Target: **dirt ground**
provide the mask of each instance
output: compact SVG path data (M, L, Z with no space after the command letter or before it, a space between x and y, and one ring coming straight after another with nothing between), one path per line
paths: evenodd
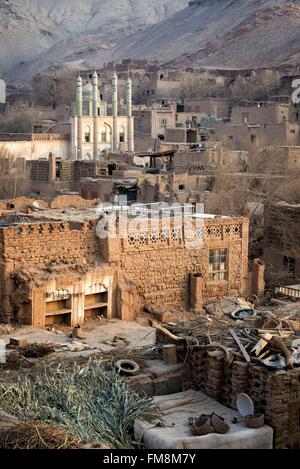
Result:
M108 363L113 359L129 358L138 362L143 369L140 358L143 353L154 346L156 336L154 328L136 323L114 319L109 321L104 319L100 321L88 321L83 328L83 339L71 338L73 328L68 327L56 326L50 331L29 326L16 327L12 333L0 336L0 340L8 345L11 337L18 338L26 338L29 344L51 345L54 349L54 353L37 358L13 358L17 354L22 355L22 347L6 347L6 363L0 363L0 380L11 380L21 376L36 376L41 372L45 365L62 363L70 365L74 363L80 364L86 362L92 355Z
M51 331L30 326L22 326L15 328L13 333L1 336L1 340L8 344L11 337L22 338L26 338L29 344L33 343L42 344L46 343L54 345L57 350L56 352L74 356L79 355L87 355L103 351L106 352L112 350L117 346L127 346L134 349L149 347L155 343L155 330L150 327L144 326L134 322L130 322L114 319L109 321L104 319L101 321L88 321L83 328L83 338L79 339L70 337L73 329L68 327L54 326ZM61 352L57 349L62 348Z

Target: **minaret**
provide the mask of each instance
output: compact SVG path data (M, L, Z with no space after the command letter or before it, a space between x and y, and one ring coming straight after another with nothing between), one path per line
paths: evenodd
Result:
M127 133L128 147L127 147L129 152L134 152L134 124L132 114L132 82L130 78L129 77L126 83L126 104L128 123Z
M115 72L114 73L112 80L112 106L113 126L113 151L117 151L118 149L118 127L117 123L118 111L118 78Z
M93 96L93 157L95 161L98 157L99 149L99 139L98 118L98 97L99 93L98 88L98 76L96 71L95 70L92 76Z
M76 82L76 100L77 122L77 159L82 159L82 145L83 135L82 124L83 104L82 83L82 79L80 75L79 75Z

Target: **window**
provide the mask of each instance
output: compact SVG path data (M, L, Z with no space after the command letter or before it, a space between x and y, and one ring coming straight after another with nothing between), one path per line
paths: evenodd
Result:
M165 119L161 120L160 127L162 128L166 128L167 126L167 121L168 120Z
M84 135L84 141L86 142L90 142L90 128L88 127L86 127Z
M287 256L284 256L283 261L284 270L285 268L288 272L288 276L291 278L295 278L296 276L296 263L295 259Z
M125 141L125 132L123 128L120 132L119 137L119 141L120 143L124 143Z
M101 142L103 143L107 143L107 134L106 129L102 129L101 132Z
M290 129L290 134L295 134L295 130L293 128L291 131Z
M61 162L56 162L56 179L60 179L61 175Z
M179 186L179 190L182 191L186 190L185 189L185 185L184 184L180 184Z
M256 141L256 136L252 134L251 137L251 143L255 143Z
M227 249L217 249L215 250L210 250L209 253L209 279L210 281L221 280L225 280L227 277Z

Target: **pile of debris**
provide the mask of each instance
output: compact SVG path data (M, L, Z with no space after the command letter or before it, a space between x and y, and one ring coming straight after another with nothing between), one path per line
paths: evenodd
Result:
M35 359L44 357L54 352L55 348L52 344L46 343L42 344L34 343L28 344L27 339L23 339L17 338L12 337L9 344L7 346L7 350L9 351L6 355L4 361L0 363L0 368L15 369L21 368L25 366L29 367L33 365L33 361L29 360L32 358Z
M179 321L175 323L169 323L161 325L152 320L151 325L159 331L160 337L165 336L175 342L185 344L188 353L194 347L203 347L219 349L223 350L227 357L238 356L246 361L259 363L269 368L277 370L296 366L300 366L300 336L300 322L297 318L299 314L297 307L290 308L287 316L282 314L285 309L279 309L277 314L269 311L259 311L250 303L242 299L227 299L206 306L207 315L203 315L189 321Z

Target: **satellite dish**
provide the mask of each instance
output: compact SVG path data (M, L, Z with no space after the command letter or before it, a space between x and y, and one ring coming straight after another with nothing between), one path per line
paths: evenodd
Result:
M36 201L34 201L32 205L36 208L40 208L39 203Z

